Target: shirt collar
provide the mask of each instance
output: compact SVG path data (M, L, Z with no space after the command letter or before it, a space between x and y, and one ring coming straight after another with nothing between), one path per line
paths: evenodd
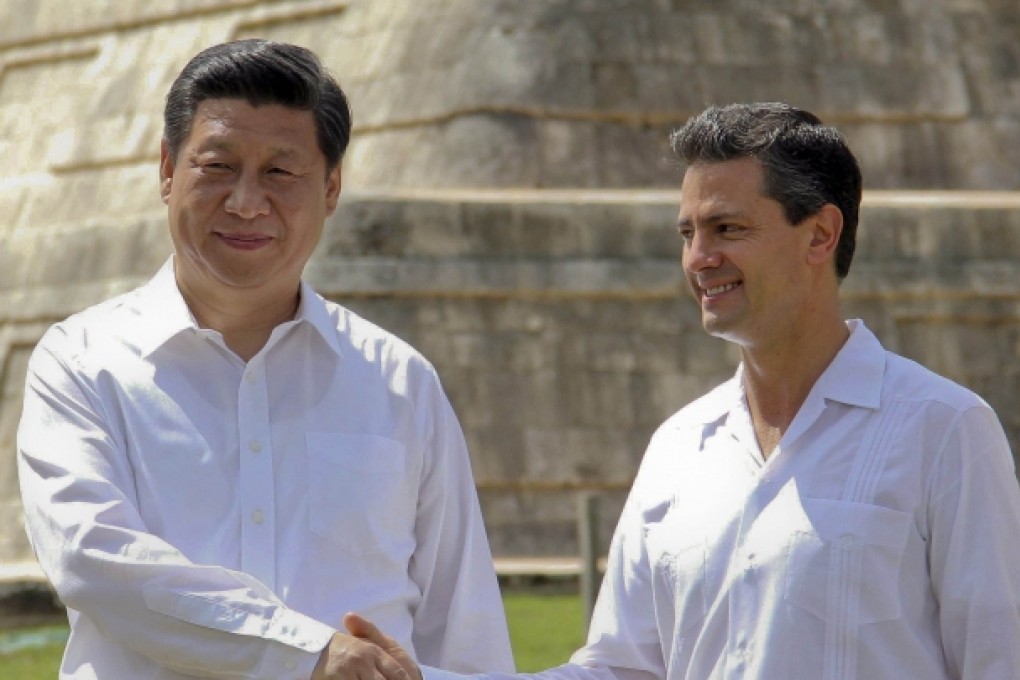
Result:
M138 328L140 349L143 356L148 356L181 332L188 330L199 331L199 326L176 284L172 255L151 280L136 291L135 308L137 317L141 322ZM303 280L300 285L300 302L292 324L307 322L320 334L325 342L338 356L343 356L336 330L336 324L331 317L324 300Z
M135 316L142 322L138 325L139 347L143 356L149 355L179 333L188 329L197 329L198 325L178 289L174 272L172 255L150 281L136 291L134 305Z
M880 406L882 383L885 367L885 351L876 336L858 318L846 322L851 335L812 388L807 401L828 399L854 406L876 409ZM737 369L735 376L708 394L691 404L686 415L695 422L706 425L716 422L740 406L743 399L742 376L744 368L742 363Z
M295 315L295 322L307 322L318 332L329 347L341 358L343 354L341 348L337 330L337 322L332 318L323 298L311 288L311 286L302 280L300 290L301 296L299 306Z
M688 406L685 410L685 417L698 424L707 425L719 421L740 405L743 398L743 391L741 386L742 374L742 365L737 368L736 375L714 389Z
M812 391L818 397L841 402L853 406L875 409L880 408L882 385L886 361L885 351L878 339L864 324L860 319L847 320L847 326L850 331L849 338L817 382Z

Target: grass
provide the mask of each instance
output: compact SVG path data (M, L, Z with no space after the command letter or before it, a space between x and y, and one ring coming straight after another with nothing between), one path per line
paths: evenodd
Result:
M61 642L17 650L12 652L0 651L0 678L16 678L20 680L52 680L57 677L64 644ZM25 633L32 634L36 633L47 638L51 638L53 633L60 630L52 627L17 631L17 634ZM0 636L0 641L8 642L14 639L15 632L2 632Z
M577 594L537 594L511 591L503 595L515 658L519 672L532 672L564 663L583 642L584 628L581 600ZM59 643L10 652L0 651L0 678L16 678L20 680L52 680L57 676L63 645ZM49 628L26 631L50 639L62 629ZM3 642L13 640L13 633L0 631L0 650L4 647Z
M583 609L580 596L576 594L533 594L525 592L509 592L504 594L504 601L516 664L519 672L534 672L565 663L571 654L583 644L585 631Z

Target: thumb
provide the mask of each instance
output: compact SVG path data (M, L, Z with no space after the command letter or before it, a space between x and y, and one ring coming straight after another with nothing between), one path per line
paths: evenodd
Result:
M369 620L355 613L347 613L343 618L343 623L349 634L355 637L365 639L385 648L389 644L393 644L393 640L384 634Z
M422 679L422 672L410 655L393 639L382 632L370 621L355 613L347 613L343 619L343 623L350 635L377 645L388 654L404 668L410 678Z

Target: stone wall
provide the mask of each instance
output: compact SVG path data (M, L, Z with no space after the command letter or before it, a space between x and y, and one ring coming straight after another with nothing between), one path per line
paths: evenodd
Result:
M596 489L607 498L601 534L608 538L629 482L651 433L669 414L730 376L738 358L730 344L705 336L697 308L685 293L678 264L679 241L673 227L678 197L673 191L549 191L541 192L432 190L351 197L330 223L310 276L319 289L410 340L437 364L467 433L490 536L501 554L556 554L574 545L575 492ZM1020 252L1020 194L870 192L866 195L856 261L841 291L846 316L863 318L888 347L980 392L998 411L1014 447L1020 442L1020 420L1016 407L1020 384L1020 287L1015 256Z
M345 168L345 195L309 271L317 288L407 338L435 362L466 428L493 545L499 554L571 552L574 492L599 489L609 498L602 531L607 534L649 434L664 417L729 374L736 359L731 348L705 337L681 290L674 222L678 173L666 158L666 133L707 103L778 98L813 109L846 131L863 164L868 192L858 260L843 290L848 313L864 317L889 346L979 390L999 411L1014 444L1020 442L1018 408L1018 209L1020 112L1020 6L1009 0L839 0L835 2L716 0L181 0L173 2L8 0L0 6L0 523L0 565L29 560L15 484L14 441L27 353L49 323L145 280L169 253L156 169L162 99L172 77L195 51L218 41L256 35L302 43L318 51L350 92L357 126Z

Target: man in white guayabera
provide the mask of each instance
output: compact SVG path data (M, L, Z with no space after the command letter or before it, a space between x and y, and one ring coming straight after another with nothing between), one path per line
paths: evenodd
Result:
M1015 680L1020 679L1020 494L1007 441L992 409L976 395L885 349L860 320L842 321L837 292L852 260L861 191L860 170L841 135L809 113L780 104L750 104L707 109L673 135L673 149L686 164L678 225L683 241L682 266L708 332L737 345L742 361L734 378L679 411L655 432L617 529L587 644L566 665L538 674L542 680ZM397 646L360 620L357 629L406 663ZM423 667L426 680L458 676Z
M168 92L159 173L175 254L147 285L60 322L47 332L32 355L18 440L20 475L28 529L36 554L69 612L71 631L59 677L110 680L166 680L188 677L301 680L334 678L408 680L408 672L375 646L341 632L345 612L357 611L380 621L421 663L464 672L513 668L502 607L460 427L432 367L407 344L316 294L300 277L341 192L341 158L350 136L351 118L345 95L313 53L294 45L248 40L214 46L191 59Z

